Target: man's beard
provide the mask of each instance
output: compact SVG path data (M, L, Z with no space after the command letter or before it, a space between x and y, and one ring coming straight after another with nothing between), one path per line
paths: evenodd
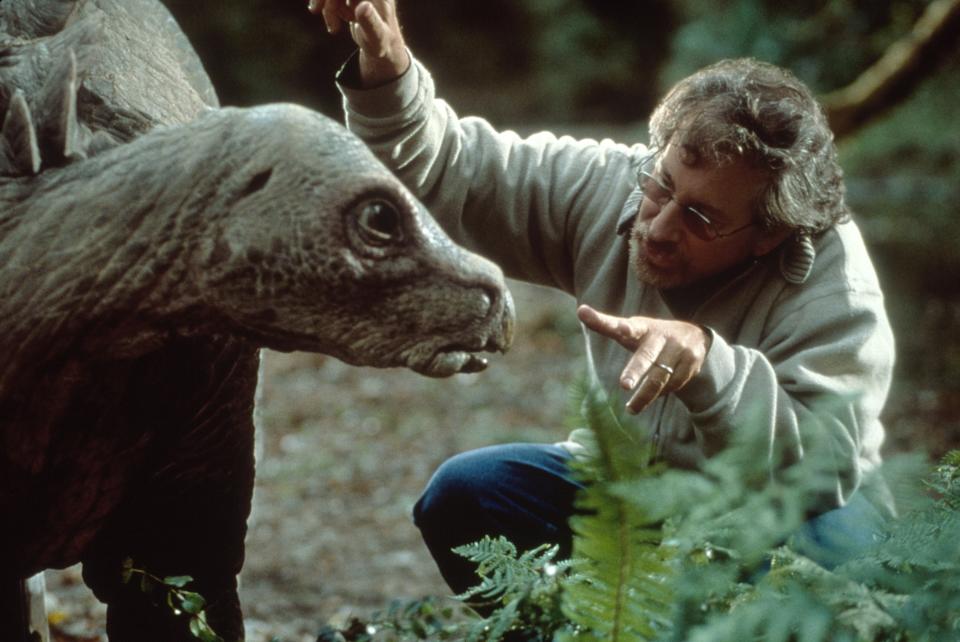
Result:
M682 286L690 283L689 267L686 261L682 260L667 270L661 269L649 261L643 248L647 237L647 226L638 219L631 230L629 241L629 258L635 274L640 281L659 289L668 289Z

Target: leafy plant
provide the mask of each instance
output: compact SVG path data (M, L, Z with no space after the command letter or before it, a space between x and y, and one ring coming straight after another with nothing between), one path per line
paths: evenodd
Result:
M895 520L853 559L829 572L800 553L790 536L807 518L808 512L829 489L822 481L831 479L829 453L809 449L802 461L789 467L772 467L744 428L742 440L705 463L700 471L662 470L622 461L622 453L629 448L614 415L588 393L585 418L597 436L599 473L586 491L598 501L590 530L575 528L574 556L588 559L604 570L596 582L608 590L586 594L579 583L565 588L565 613L572 615L579 609L616 614L621 594L630 596L637 622L649 617L658 629L608 628L575 639L665 640L699 642L756 640L765 642L814 641L946 640L960 638L960 588L954 579L960 575L960 467L960 452L949 454L926 483L937 499L918 502L902 519ZM663 562L662 568L646 571L659 582L669 612L664 618L663 604L626 585L627 572L610 561L629 559L621 549L584 544L606 539L633 520L626 533L641 531L661 519L661 530L632 545L633 553ZM817 438L821 424L813 417L803 428L813 448L829 441ZM604 621L582 623L588 631Z
M321 629L317 642L369 642L373 640L457 640L462 627L458 616L463 613L438 598L427 597L422 599L407 601L397 600L390 604L386 612L375 612L368 623L356 617L350 619L344 629L327 624Z
M495 539L486 537L480 541L453 549L457 553L478 565L477 570L482 582L456 598L469 602L481 597L482 602L474 606L496 606L489 617L472 624L466 632L467 642L494 642L501 639L509 631L525 632L525 640L550 640L558 628L566 626L561 611L561 587L578 582L581 578L571 575L571 561L554 561L560 547L545 544L519 554L514 544L502 536Z
M569 626L560 609L561 587L576 580L569 561L555 561L558 547L545 545L520 553L514 544L502 537L485 539L456 548L455 552L476 563L480 584L454 598L461 602L460 609L436 598L394 602L386 612L374 613L368 622L353 617L342 630L328 625L321 630L318 642L370 642L374 640L464 640L468 642L494 642L512 637L530 642L551 640L557 627ZM476 611L467 609L462 603L470 603L474 608L490 612L489 617L481 617Z
M563 632L557 640L654 640L668 627L672 596L671 579L675 572L671 562L675 554L673 547L662 545L662 523L647 507L631 501L628 496L618 491L623 483L654 478L663 469L650 464L653 446L637 439L628 432L600 391L582 382L575 387L574 400L582 418L592 430L597 442L597 459L578 467L587 486L578 494L577 513L570 522L574 533L574 567L581 581L567 585L563 599L563 612L577 627L571 632Z
M749 436L706 462L700 471L669 470L650 462L651 448L632 435L598 391L579 383L574 396L577 416L596 436L597 456L578 470L585 483L572 524L575 536L573 559L556 561L557 547L541 546L523 553L505 539L486 539L454 550L477 564L480 584L458 597L492 611L485 617L467 613L454 618L415 605L395 610L388 628L375 619L363 637L342 637L346 640L372 640L371 631L390 629L398 639L441 639L492 642L499 640L714 642L896 642L960 640L960 451L951 451L931 473L924 464L926 494L917 494L903 517L893 521L853 558L829 571L805 556L791 535L807 519L808 511L828 489L822 486L832 460L827 454L808 451L801 463L771 469L766 453L758 453ZM913 480L921 478L916 464L895 461ZM812 418L804 433L815 436L819 424Z
M194 579L190 576L169 576L161 578L135 566L132 558L125 558L122 568L122 581L126 584L131 582L135 577L139 577L140 590L147 595L164 602L175 616L188 618L187 625L192 636L203 642L225 642L208 624L205 611L206 601L201 594L184 588Z

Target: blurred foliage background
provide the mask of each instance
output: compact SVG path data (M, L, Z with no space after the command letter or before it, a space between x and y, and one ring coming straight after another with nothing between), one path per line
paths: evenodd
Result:
M789 67L821 95L848 84L908 32L928 4L927 0L690 0L626 2L611 0L487 0L483 2L421 3L401 0L399 10L409 45L435 74L440 92L463 114L483 114L497 125L527 131L545 128L585 135L645 139L645 117L669 84L703 65L723 57L750 55ZM960 130L954 113L960 91L960 45L955 44L924 69L924 79L909 96L839 143L851 201L874 256L888 295L888 306L899 340L897 381L887 413L893 451L921 446L937 453L957 444L960 431L960 254L955 249L960 238ZM165 0L203 59L224 104L243 105L282 101L300 102L338 119L342 116L332 76L354 47L346 36L328 37L321 19L307 13L304 1L236 0L230 3Z

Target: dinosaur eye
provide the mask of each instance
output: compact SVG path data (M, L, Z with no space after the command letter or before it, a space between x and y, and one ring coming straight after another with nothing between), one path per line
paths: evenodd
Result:
M372 245L382 246L399 242L403 236L402 221L401 216L393 204L381 199L363 201L357 207L357 222L359 231L364 240Z

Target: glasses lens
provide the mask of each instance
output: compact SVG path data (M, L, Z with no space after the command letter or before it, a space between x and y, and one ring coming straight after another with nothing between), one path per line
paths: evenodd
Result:
M661 208L666 206L669 201L673 199L673 194L667 187L663 185L657 177L641 169L638 173L638 180L640 188L645 197L657 204ZM685 227L694 235L702 240L711 241L719 236L711 221L704 215L689 207L682 207L682 214Z
M653 176L642 170L639 174L639 183L641 191L647 198L661 206L665 205L671 198L669 191Z
M716 231L711 223L705 217L689 207L684 207L682 210L684 223L688 230L697 237L702 240L709 241L717 237Z
M642 170L640 170L637 176L638 180L638 184L642 193L647 196L651 196L652 187L654 182L649 174Z

